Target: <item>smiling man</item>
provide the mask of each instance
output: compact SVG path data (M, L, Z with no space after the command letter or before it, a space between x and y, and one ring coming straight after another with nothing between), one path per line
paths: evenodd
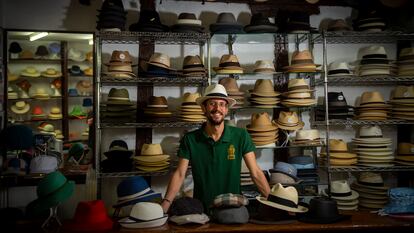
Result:
M206 214L215 196L226 193L240 194L240 180L241 160L244 159L253 181L262 195L267 197L270 191L269 185L262 171L256 163L255 147L249 135L245 129L230 126L224 124L224 119L228 112L230 107L234 105L236 101L228 96L224 86L217 84L212 84L206 88L204 96L197 98L196 102L201 106L208 121L199 129L188 133L181 139L179 151L178 150L179 161L177 169L173 174L169 183L165 197L161 204L166 213L184 180L187 169L190 162L192 167L192 173L194 181L194 198L199 199L203 203Z

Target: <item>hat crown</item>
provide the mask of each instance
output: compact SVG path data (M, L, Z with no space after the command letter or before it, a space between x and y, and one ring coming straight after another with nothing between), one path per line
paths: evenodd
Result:
M132 195L140 193L143 195L147 192L143 193L142 193L144 191L150 188L148 184L143 177L139 176L134 176L132 177L128 177L121 181L117 187L117 191L118 199L125 199Z
M59 114L61 111L59 107L52 107L50 111L52 114Z
M56 70L53 68L47 68L45 72L47 73L45 74L51 74L49 75L57 74L57 70Z
M257 60L255 63L255 68L254 68L255 70L262 69L266 69L275 70L273 62L269 60Z
M150 202L137 202L132 208L130 215L130 217L143 221L148 221L156 219L158 219L164 216L163 210L161 206L159 204Z
M302 89L309 90L309 86L306 82L305 79L301 78L293 78L295 79L290 79L288 83L288 90L297 89Z
M398 99L407 98L414 98L414 86L397 86L392 93L392 98L400 98Z
M219 14L216 22L219 23L232 24L237 23L235 16L232 13L228 12L224 12Z
M284 162L278 161L275 165L273 169L276 171L277 171L288 174L292 176L297 176L297 169L292 165L288 163Z
M185 57L183 61L183 66L196 65L202 65L204 68L204 66L201 59L198 55L192 56L193 55L189 55Z
M374 92L365 92L361 95L360 106L361 104L376 103L385 103L384 99L380 92L376 91L372 91Z
M32 114L35 115L42 115L43 113L43 109L39 106L35 106L32 111Z
M129 100L129 94L127 89L123 88L119 89L115 88L111 88L108 95L108 99L115 99L113 98L114 96L116 101L116 98L122 98L128 100Z
M200 97L200 94L197 92L193 93L187 92L185 94L184 92L183 99L183 103L195 103L196 101L196 99Z
M253 91L253 92L264 93L271 93L275 92L272 80L268 79L258 79L255 83L255 85Z
M253 14L250 21L250 25L269 25L271 24L268 17L266 17L261 13L256 13L254 14Z
M292 64L293 62L293 61L304 60L312 60L313 63L313 58L311 52L308 50L304 50L302 51L295 51L292 55Z
M38 72L36 68L34 67L28 67L23 71L30 74L34 74Z
M168 105L167 99L163 96L151 96L149 99L149 105Z
M109 218L104 204L102 200L96 200L92 201L87 201L79 202L76 208L74 217L74 221L77 222L83 222L92 224L95 223L101 223L105 221L105 220Z
M226 54L222 55L219 63L221 64L226 63L230 63L228 62L235 63L239 63L238 57L236 55L230 54Z
M153 10L145 10L140 12L139 23L140 24L161 24L160 17L157 11Z
M55 42L54 42L50 44L49 45L48 47L51 53L56 54L60 52L60 44Z
M60 172L59 171L55 171L46 175L39 183L37 187L37 193L38 197L44 197L55 192L64 185L66 184L67 180L65 176Z
M272 126L272 122L268 113L267 112L264 112L260 113L253 113L251 116L251 126L252 128L257 127Z
M195 20L197 19L195 14L193 13L180 13L178 17L178 19L190 19Z
M279 183L276 183L272 188L270 192L270 195L291 201L297 205L298 203L298 194L297 189L292 186L283 187L283 185Z
M383 46L375 45L371 45L373 46L368 46L360 49L359 53L359 57L362 58L371 57L374 55L378 55L382 58L387 58L387 54L385 49Z
M332 199L325 197L315 197L310 200L309 214L314 216L315 217L329 219L333 217L334 216L338 216L339 214L336 201Z
M22 109L26 106L26 102L24 101L17 101L15 104L16 108L21 109Z
M331 182L330 191L332 193L347 193L351 192L351 189L349 184L347 180L336 180L338 181L333 181Z
M214 96L216 95L220 97L228 97L227 91L226 90L224 86L220 84L211 84L213 85L209 85L205 90L204 96Z
M298 130L296 133L296 140L312 140L319 139L320 137L319 131L316 129L311 129L309 130Z
M410 56L414 55L414 47L408 47L410 48L405 48L400 51L399 57L402 58L406 56Z
M161 64L163 66L170 68L170 58L167 54L161 53L156 53L152 54L149 60L149 63Z
M70 48L68 51L68 57L71 58L78 58L82 56L82 51L79 50L74 48Z
M335 61L337 62L333 62L329 64L328 71L341 70L348 70L349 72L349 67L347 62L339 61Z
M239 91L239 87L238 87L236 79L229 77L228 77L221 79L219 82L219 84L223 85L228 92L232 92Z
M160 144L143 144L141 151L141 155L162 155L163 153L163 152L162 148Z
M299 120L298 116L296 112L289 112L281 111L279 115L278 121L281 123L287 124L289 125L296 124L300 121Z
M327 30L330 31L334 31L340 29L345 30L343 29L350 30L350 26L348 25L344 19L334 19L336 20L331 20L328 25Z
M414 144L410 143L401 142L399 143L398 144L398 154L403 154L401 155L410 154L414 154Z
M370 184L370 183L375 185L376 184L383 184L384 181L383 180L382 176L380 174L371 172L361 172L358 181L359 182L366 184Z
M128 146L126 142L122 140L113 140L110 145L109 148L110 149L116 148L118 149L122 148L126 150L128 150Z
M127 63L132 63L132 61L129 52L127 51L114 50L111 55L110 63L116 62Z
M349 151L348 150L347 143L342 140L343 139L330 139L329 142L330 151L345 152Z
M359 136L362 137L381 137L383 136L381 128L378 126L364 126L360 128L359 132Z

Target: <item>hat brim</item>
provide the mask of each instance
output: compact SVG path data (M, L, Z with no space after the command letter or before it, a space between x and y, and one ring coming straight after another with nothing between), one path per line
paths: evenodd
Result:
M118 221L121 226L125 228L129 228L133 229L138 228L149 228L158 227L163 225L167 222L168 218L168 214L164 214L164 216L160 218L148 221L137 222L136 220L133 220L128 217L122 219Z
M28 104L26 104L23 109L17 109L15 105L14 104L11 108L12 112L13 112L17 114L23 114L27 113L30 109L30 105Z
M159 199L160 201L162 198L161 193L157 193L151 190L146 194L136 197L130 200L124 201L119 201L114 205L113 206L114 208L118 208L135 204L139 202L149 202L154 201Z
M209 218L206 214L189 214L187 215L183 215L179 216L175 215L169 217L169 221L171 221L178 225L182 225L192 223L203 224L207 223L210 219Z
M304 127L304 122L300 121L299 120L298 125L294 126L287 126L280 124L277 120L276 123L279 129L288 130L292 131L295 130L300 129Z
M232 107L237 103L235 99L229 97L213 96L206 96L202 97L198 97L196 100L196 103L201 106L204 102L205 101L209 99L222 99L227 101L228 102L228 106L231 107Z
M307 212L308 210L309 209L305 207L300 205L296 208L286 206L269 201L264 197L260 196L257 196L256 199L257 200L261 203L271 207L287 211L291 212L300 213Z
M352 190L351 191L351 195L347 196L331 196L332 199L337 200L341 200L345 201L350 200L354 200L358 199L359 195L356 191ZM322 194L328 197L329 197L329 195L327 189L323 189L322 192Z
M244 31L248 33L274 33L278 31L278 27L274 25L248 25L244 27Z

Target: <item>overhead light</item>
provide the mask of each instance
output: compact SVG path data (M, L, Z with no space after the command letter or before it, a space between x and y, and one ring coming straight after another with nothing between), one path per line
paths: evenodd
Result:
M93 45L93 40L91 38L89 41L89 45Z
M30 41L34 41L44 37L48 35L48 32L40 32L38 33L34 33L29 37L30 39Z

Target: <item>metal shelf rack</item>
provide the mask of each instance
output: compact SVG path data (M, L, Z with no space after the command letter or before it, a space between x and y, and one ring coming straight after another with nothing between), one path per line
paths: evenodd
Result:
M118 172L108 173L98 172L97 174L98 178L121 178L139 175L140 176L163 176L168 174L171 170L172 169L170 169L166 170L153 172L135 171L131 172Z
M186 122L173 121L169 122L139 122L135 123L131 122L122 123L116 122L103 122L101 123L99 128L101 129L120 128L192 128L201 126L203 124L200 122Z
M329 120L329 125L334 126L338 126L359 125L399 125L410 124L414 124L414 122L409 121L405 120L398 120L394 119L384 120L376 120L378 121L372 120L354 120L350 119L344 120L338 120L334 119L336 120ZM324 121L311 121L311 125L316 126L326 126L326 122Z
M343 32L324 32L323 36L315 38L315 43L323 43L324 38L326 39L326 43L331 44L348 44L367 43L367 44L374 43L372 44L379 43L394 43L399 40L414 40L414 33L407 33L396 31L371 32L345 31Z
M141 77L128 79L105 76L101 78L100 83L104 85L109 85L113 86L118 85L144 85L167 86L171 85L192 86L206 86L208 83L208 77L204 76L205 77L186 77L182 76L172 77Z
M350 166L346 166L336 167L331 166L329 170L331 172L365 172L369 171L374 172L399 172L410 171L410 172L414 171L414 166L403 166L383 167L370 167Z
M328 82L330 86L348 86L371 85L414 85L414 76L390 76L384 75L366 76L362 77L353 75L351 76L342 76L328 77ZM320 79L317 79L315 85L319 86L324 85L324 80Z

